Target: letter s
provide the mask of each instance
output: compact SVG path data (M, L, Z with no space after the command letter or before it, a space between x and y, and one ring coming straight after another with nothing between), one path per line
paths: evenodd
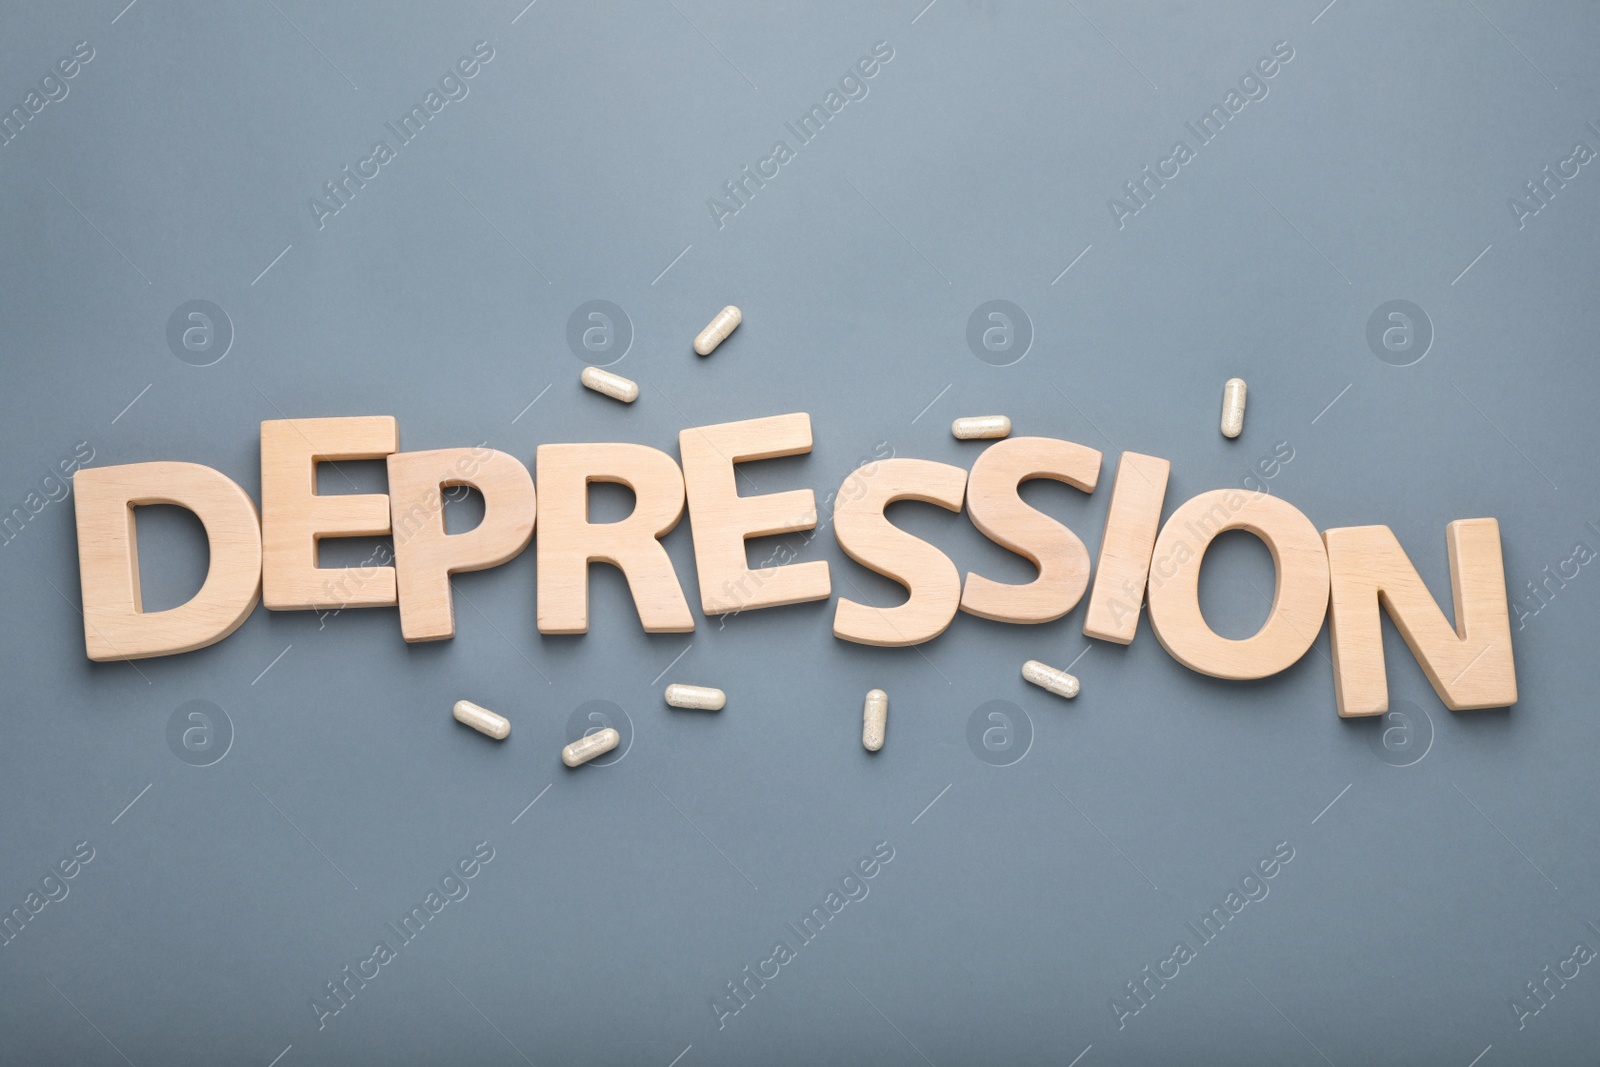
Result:
M960 602L961 578L952 560L935 546L895 526L885 516L884 509L895 501L912 500L933 504L955 513L963 509L968 471L948 464L914 459L886 460L858 498L839 500L833 518L837 542L849 557L908 589L907 602L891 608L877 608L842 597L837 601L833 627L834 636L857 643L894 647L919 644L944 632L954 619Z

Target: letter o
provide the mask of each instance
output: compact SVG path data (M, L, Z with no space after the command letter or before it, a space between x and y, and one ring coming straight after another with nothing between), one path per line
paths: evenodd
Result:
M1330 582L1327 555L1319 533L1302 512L1278 498L1263 494L1244 496L1237 490L1216 490L1196 496L1179 507L1164 526L1154 548L1155 555L1171 554L1197 526L1202 540L1195 548L1192 565L1180 566L1169 581L1149 584L1147 604L1152 629L1167 652L1190 669L1210 676L1234 680L1260 679L1283 671L1304 656L1322 627L1328 604ZM1269 615L1257 634L1239 641L1217 635L1204 620L1198 600L1198 578L1206 549L1217 533L1240 528L1260 538L1272 553L1276 574L1275 592ZM1219 507L1226 514L1219 525L1209 528ZM1244 497L1239 507L1229 507L1229 497Z

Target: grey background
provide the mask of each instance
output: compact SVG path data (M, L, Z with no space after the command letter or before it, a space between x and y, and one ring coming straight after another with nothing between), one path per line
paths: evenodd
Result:
M669 451L686 425L809 410L815 452L748 468L744 491L833 490L873 447L968 466L981 447L949 437L953 416L1004 411L1022 433L1067 437L1107 452L1097 493L1035 483L1025 494L1097 550L1117 454L1131 448L1173 461L1167 506L1243 479L1283 441L1295 457L1267 484L1319 526L1389 524L1437 595L1449 596L1442 530L1455 517L1498 517L1513 601L1596 531L1596 183L1589 165L1520 230L1506 200L1582 141L1600 146L1599 11L1582 3L988 4L505 3L325 5L112 3L10 6L0 18L0 103L9 110L81 39L96 56L0 155L6 210L0 496L8 513L83 441L100 465L168 458L214 465L259 498L258 422L283 415L395 414L406 450L487 443L531 461L538 442L630 440ZM81 840L96 857L0 956L0 1059L7 1063L923 1063L1573 1063L1595 1058L1600 977L1587 967L1520 1031L1508 1001L1597 932L1595 641L1600 579L1584 568L1514 634L1521 700L1512 711L1450 714L1388 626L1390 691L1409 724L1336 717L1326 637L1281 677L1239 685L1189 673L1142 628L1130 648L1085 640L1081 607L1055 625L1017 628L964 616L920 650L860 648L831 637L831 603L754 612L683 635L643 636L619 575L596 567L589 635L541 638L534 626L534 554L457 581L457 639L408 648L393 610L256 614L218 646L129 666L84 658L72 502L49 502L0 552L6 714L0 720L0 909L9 911ZM881 40L895 51L869 88L719 230L704 205ZM496 859L323 1030L307 1003L482 840ZM307 203L481 39L496 57L320 232ZM1281 841L1296 851L1270 887L1120 1031L1110 1003ZM1281 40L1295 58L1120 231L1106 205ZM722 1030L709 1005L881 840L895 859ZM643 384L631 408L582 391L565 321L591 298L623 306L636 336L618 370ZM1271 560L1248 536L1216 545L1201 584L1207 615L1222 633L1248 634L1264 618ZM148 607L176 605L200 584L205 549L193 520L155 508L139 520ZM949 512L907 504L894 517L972 571L1020 582L1032 571ZM557 761L572 710L593 699L621 706L635 735L623 761L568 773ZM1036 337L1020 363L993 368L967 349L966 317L991 298L1025 308ZM222 306L237 334L225 359L196 369L168 350L167 317L194 298ZM1420 304L1435 330L1426 359L1395 368L1368 349L1367 317L1393 298ZM191 699L222 706L236 734L222 761L197 769L168 749L168 718ZM968 749L968 717L991 699L1020 707L1033 737L1022 761L995 768ZM835 593L894 604L897 588L844 558L828 528L800 556L831 562ZM1019 680L1021 661L1079 658L1083 695L1067 704ZM876 685L892 694L887 748L874 757L859 747L861 694ZM515 732L498 747L450 720L461 696L508 714ZM1230 443L1216 432L1221 383L1234 374L1251 383L1245 433ZM659 690L673 679L725 688L719 715L667 710ZM727 302L746 322L709 360L689 340ZM666 542L693 603L692 532L686 520ZM329 544L325 562L360 562L374 547ZM381 468L349 464L349 484L381 490Z

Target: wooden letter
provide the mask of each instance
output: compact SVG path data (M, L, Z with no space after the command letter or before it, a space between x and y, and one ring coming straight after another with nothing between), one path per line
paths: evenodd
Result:
M539 506L542 514L537 542L537 625L540 633L571 634L588 632L588 563L595 561L612 564L624 572L645 632L690 632L695 624L665 548L657 540L676 527L684 509L684 481L677 465L669 455L647 446L625 443L549 444L537 448ZM622 484L634 490L636 507L626 519L611 523L588 523L588 483L600 481Z
M930 461L894 457L877 463L875 473L858 481L866 487L859 496L849 496L841 489L834 513L835 534L842 549L857 562L903 585L910 595L906 602L893 608L879 608L840 598L836 606L834 636L859 643L887 646L915 645L940 635L953 620L960 601L960 576L953 562L935 547L893 526L883 514L886 505L907 499L936 504L954 512L962 509L967 473L961 467Z
M254 502L236 483L212 468L185 462L148 462L78 470L74 477L81 585L87 656L94 661L134 659L191 651L214 643L231 634L253 610L260 597L262 556L259 522ZM199 592L184 605L147 614L142 609L134 507L154 504L176 505L192 511L205 526L210 555L209 572Z
M1100 551L1099 561L1083 627L1086 636L1127 645L1134 639L1143 604L1149 569L1171 464L1166 459L1125 451L1120 459Z
M481 447L390 454L387 461L397 587L402 633L408 643L452 638L455 634L450 574L487 569L512 560L528 545L534 529L536 506L534 484L527 467L513 456ZM481 492L485 505L482 522L469 531L449 536L445 531L443 487L469 486Z
M826 599L831 593L828 563L820 560L786 566L772 566L759 571L749 569L745 539L812 529L818 520L813 493L808 489L741 498L737 492L734 463L810 453L812 438L809 414L798 413L681 430L680 446L702 606L706 616Z
M1161 644L1173 657L1194 671L1215 677L1238 680L1264 678L1288 668L1309 649L1322 625L1329 597L1329 563L1318 531L1297 508L1272 496L1233 489L1202 493L1179 507L1164 526L1155 546L1148 599L1151 626ZM1239 528L1258 536L1271 551L1276 571L1275 595L1267 619L1255 636L1241 640L1226 639L1213 632L1203 618L1198 600L1198 580L1204 553L1217 533Z
M992 541L1028 559L1038 568L1039 576L1028 584L999 583L969 572L960 600L960 610L988 619L1019 624L1036 624L1056 620L1075 608L1087 586L1091 564L1086 547L1073 531L1023 502L1018 491L1020 482L1044 477L1067 483L1087 493L1096 487L1102 456L1100 452L1068 441L1039 437L1017 437L989 446L973 464L969 478L966 506L973 524Z
M1499 529L1495 518L1480 518L1452 521L1445 530L1456 622L1453 628L1389 528L1374 526L1329 529L1324 535L1332 582L1330 628L1338 712L1345 717L1376 715L1388 710L1388 695L1379 608L1386 610L1446 708L1464 710L1510 706L1518 700Z
M317 495L317 463L326 461L383 459L398 449L397 421L389 416L270 420L262 422L260 431L262 492L263 600L270 610L389 606L397 604L394 568L385 566L371 568L368 576L359 567L319 568L317 541L324 537L388 536L390 532L390 504L385 494L353 494Z

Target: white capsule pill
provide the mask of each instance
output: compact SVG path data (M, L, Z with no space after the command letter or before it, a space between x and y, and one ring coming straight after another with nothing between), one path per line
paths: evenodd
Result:
M466 700L460 700L454 704L453 712L455 720L497 740L503 740L509 735L511 728L509 720L502 716Z
M868 692L864 701L862 743L866 750L876 752L882 748L885 740L886 722L888 707L888 696L883 690L873 689Z
M599 756L616 748L620 741L620 735L615 728L608 727L586 736L564 747L561 754L562 761L568 768L575 768Z
M665 700L668 705L679 708L699 710L718 711L725 707L726 697L723 691L715 688L681 684L670 684L665 691Z
M591 365L582 372L580 379L585 387L626 403L632 403L639 396L639 386L634 381Z
M730 305L724 308L694 340L694 349L701 356L709 355L742 323L742 313L738 307Z
M1035 660L1029 660L1023 665L1022 676L1026 681L1046 689L1056 695L1070 699L1076 697L1080 690L1079 680L1073 675Z
M1239 436L1242 431L1247 393L1247 384L1242 378L1232 378L1225 384L1221 420L1221 431L1224 436L1231 439Z
M951 427L953 436L960 440L1006 438L1011 432L1011 422L1008 416L998 415L996 416L964 417L954 420Z

